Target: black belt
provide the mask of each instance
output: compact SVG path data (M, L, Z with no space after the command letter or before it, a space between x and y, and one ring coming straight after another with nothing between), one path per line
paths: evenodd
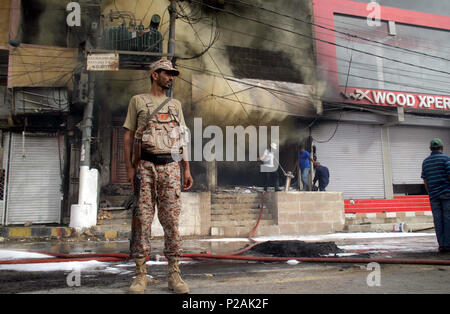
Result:
M157 165L161 165L171 163L176 161L173 159L171 154L157 154L159 155L149 153L143 150L141 152L141 160L151 162Z

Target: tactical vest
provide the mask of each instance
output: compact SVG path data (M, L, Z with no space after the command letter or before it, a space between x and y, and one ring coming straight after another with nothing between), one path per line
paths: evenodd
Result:
M152 102L150 95L146 94L139 95L146 104L147 110L145 120L138 126L134 138L141 141L141 149L147 153L157 155L164 154L181 153L182 148L181 147L180 116L176 106L172 103L172 99L150 119L149 118L151 114L158 106Z

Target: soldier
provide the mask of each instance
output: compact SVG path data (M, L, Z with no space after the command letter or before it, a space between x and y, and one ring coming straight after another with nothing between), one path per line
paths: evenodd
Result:
M185 123L181 103L177 100L166 97L165 92L171 87L174 77L179 75L179 71L175 69L170 60L159 60L150 65L151 86L150 93L137 95L130 100L127 117L123 126L126 130L124 137L124 154L128 179L132 186L133 191L138 197L138 205L133 209L132 228L132 235L130 243L131 257L135 259L136 265L136 277L130 288L130 293L144 293L147 283L146 276L147 272L146 261L150 251L151 225L154 217L156 204L158 211L158 218L164 230L164 254L168 260L168 287L176 293L189 293L189 286L181 279L178 261L181 254L181 239L178 229L179 217L181 209L181 202L180 198L181 186L180 167L174 151L179 152L180 145L180 127L185 127ZM183 155L181 163L183 167L184 189L189 190L193 184L193 179L190 172L186 149L181 148ZM162 105L158 111L154 109Z

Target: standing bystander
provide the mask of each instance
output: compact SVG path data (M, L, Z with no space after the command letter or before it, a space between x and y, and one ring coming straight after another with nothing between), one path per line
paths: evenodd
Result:
M429 195L435 228L435 230L440 252L450 252L450 157L443 153L443 144L442 140L438 138L431 139L430 146L431 154L423 161L422 168L422 177L424 181L425 187Z
M303 146L300 146L298 157L299 175L299 189L302 190L300 184L300 180L303 185L303 191L309 191L310 189L308 182L308 177L310 170L310 162L313 162L313 159L308 151L305 150Z

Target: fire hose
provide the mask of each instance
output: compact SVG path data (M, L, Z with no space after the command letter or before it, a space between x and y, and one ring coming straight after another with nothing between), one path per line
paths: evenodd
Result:
M195 253L186 253L181 255L182 259L196 260L197 259L209 259L232 260L246 261L267 262L285 262L293 260L304 263L363 263L365 264L373 262L381 264L402 264L425 265L443 265L450 266L450 260L418 259L404 259L382 258L339 258L327 257L319 258L297 257L273 257L251 256L241 256L229 254ZM70 254L71 258L64 254L41 252L33 252L35 253L50 254L59 258L34 259L14 260L0 261L0 265L5 264L23 264L46 263L71 262L97 261L102 262L116 262L130 260L129 254L114 254L123 256L111 257L111 253L81 254ZM155 260L157 255L150 255L149 260Z
M252 256L242 256L242 254L252 249L257 243L253 238L262 216L264 205L264 190L261 194L261 199L259 216L257 222L251 231L248 239L254 243L240 250L227 254L197 253L185 253L181 255L181 260L194 260L203 259L226 260L265 262L286 262L290 260L294 260L303 263L362 263L367 264L373 262L381 264L402 264L425 265L450 265L450 260L434 259L406 259L384 258L371 258L327 257L318 258L300 257L274 257ZM125 253L89 253L75 254L55 253L39 251L28 251L34 253L39 253L54 257L52 258L13 260L0 261L0 265L5 264L21 264L44 263L73 262L95 261L104 262L113 262L126 261L131 259L130 255ZM163 260L166 258L155 255L149 255L148 260Z

